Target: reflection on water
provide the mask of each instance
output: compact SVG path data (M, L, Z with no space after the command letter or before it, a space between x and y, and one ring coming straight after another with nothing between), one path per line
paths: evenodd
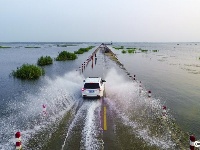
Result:
M197 44L193 43L192 44L182 43L178 45L174 43L119 43L126 47L134 47L151 50L156 49L160 51L158 52L139 53L133 54L123 54L119 51L113 49L118 55L119 60L123 63L126 69L132 74L136 74L138 80L141 80L147 89L151 89L153 96L161 99L170 109L170 111L176 119L179 124L187 131L191 132L200 138L200 119L199 121L200 111L199 112L200 105L199 101L200 95L200 75L199 77L200 69L200 62L199 58L200 54L200 43Z
M12 47L8 49L0 49L0 62L1 66L0 79L0 86L1 90L0 95L0 106L1 112L0 117L1 135L0 150L13 144L13 136L15 131L20 130L27 131L23 133L28 137L29 133L34 132L49 122L53 122L58 118L64 114L71 105L80 99L81 94L79 93L82 86L83 74L85 77L90 76L100 76L105 79L106 73L111 67L119 68L106 57L100 57L97 54L97 59L92 60L81 75L79 71L76 71L92 52L89 52L78 56L78 59L74 61L64 62L56 62L55 60L53 65L45 67L46 75L38 80L36 81L23 81L12 78L9 74L24 63L36 64L38 58L43 55L49 55L54 58L58 55L58 52L65 50L72 52L82 47L86 47L90 44L77 44L74 46L58 47L56 43L47 43L43 44L35 43L12 43L7 45ZM200 70L200 60L198 59L200 56L200 44L194 45L187 45L187 43L182 43L178 45L175 43L119 43L115 45L118 46L133 47L152 50L156 49L160 52L153 52L129 54L122 54L120 50L113 50L119 59L124 65L130 75L136 75L136 80L141 80L146 89L152 91L152 96L161 103L166 104L169 111L176 119L179 124L187 131L189 131L195 134L197 138L200 138L200 122L199 118L200 114L199 108L200 108L199 100L200 96L200 78L199 74ZM46 108L52 116L43 122L40 115L43 103L49 103ZM41 48L26 48L25 46L37 46ZM115 76L110 76L113 81Z

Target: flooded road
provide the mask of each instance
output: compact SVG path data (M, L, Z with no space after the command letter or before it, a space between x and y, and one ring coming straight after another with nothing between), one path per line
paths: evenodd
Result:
M174 120L168 120L162 119L162 105L159 99L148 97L148 93L144 88L140 89L140 83L127 75L126 71L122 69L113 61L103 53L102 54L101 49L97 53L97 60L96 64L93 62L89 62L86 68L84 69L83 74L79 72L81 76L87 77L90 76L100 76L107 81L106 82L104 97L97 99L85 99L79 98L63 118L57 129L53 132L51 136L47 138L47 143L40 149L59 149L63 150L72 149L101 149L107 150L112 149L131 149L135 150L140 149L183 149L187 147L188 143L188 135L179 129L173 121ZM30 141L29 149L34 147L33 143L38 141Z
M26 93L26 102L20 102L17 106L21 108L21 113L22 125L17 119L12 121L16 131L19 127L22 132L24 148L32 150L39 149L45 150L54 149L66 150L71 149L77 150L82 149L103 149L107 150L112 149L131 149L135 150L142 149L184 149L188 147L188 135L179 128L174 120L170 116L170 112L167 119L163 119L163 114L162 109L163 105L160 100L153 97L148 97L148 92L145 88L139 81L135 81L125 68L114 61L112 61L108 55L104 53L104 48L99 48L96 53L97 59L91 60L83 70L78 69L70 71L60 76L47 78L45 86L37 90L36 94ZM83 79L89 76L99 76L106 80L104 97L96 99L82 99L81 94L81 89L83 86ZM42 109L37 106L41 106L47 104L47 114L42 114ZM84 62L92 53L84 56L77 66L81 66ZM9 124L9 120L4 119L4 124ZM9 143L14 143L14 139L10 139ZM9 126L6 131L13 127ZM9 105L16 105L16 102ZM66 67L63 62L62 67ZM3 146L5 150L6 145ZM8 149L13 149L9 147Z

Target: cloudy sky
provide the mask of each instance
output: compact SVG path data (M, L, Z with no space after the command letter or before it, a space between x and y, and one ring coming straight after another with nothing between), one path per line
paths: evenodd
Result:
M200 42L200 0L0 0L0 42L51 42L55 41L62 42L107 42L111 41L116 42Z

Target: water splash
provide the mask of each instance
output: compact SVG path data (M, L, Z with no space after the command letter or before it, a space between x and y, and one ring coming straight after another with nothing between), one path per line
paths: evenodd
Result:
M81 96L80 94L80 90L82 86L80 83L82 83L83 78L77 71L73 71L66 74L62 77L58 77L53 80L49 78L46 78L45 85L39 88L38 93L22 93L22 95L14 97L14 101L10 102L5 112L9 112L5 116L1 118L0 123L1 128L0 129L1 134L0 137L1 141L0 142L0 149L4 149L9 150L14 148L15 141L14 134L18 131L20 131L22 135L22 140L23 146L27 142L29 138L37 132L41 130L62 117L73 105L78 98L79 100ZM44 117L42 114L42 106L44 103L47 107L47 115Z
M147 143L150 145L155 145L163 149L169 149L174 147L175 145L171 138L171 136L167 129L165 129L160 125L161 111L161 107L162 105L159 99L151 98L147 98L147 92L144 87L141 95L139 92L139 83L133 81L124 76L119 75L119 74L113 67L106 76L106 89L107 101L116 114L121 121L120 122L127 126L132 128L132 134L136 135L138 138L142 138Z

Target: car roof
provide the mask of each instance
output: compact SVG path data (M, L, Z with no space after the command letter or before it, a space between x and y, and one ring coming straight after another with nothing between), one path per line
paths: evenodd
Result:
M85 79L85 83L100 83L98 82L102 79L99 77L89 77Z

